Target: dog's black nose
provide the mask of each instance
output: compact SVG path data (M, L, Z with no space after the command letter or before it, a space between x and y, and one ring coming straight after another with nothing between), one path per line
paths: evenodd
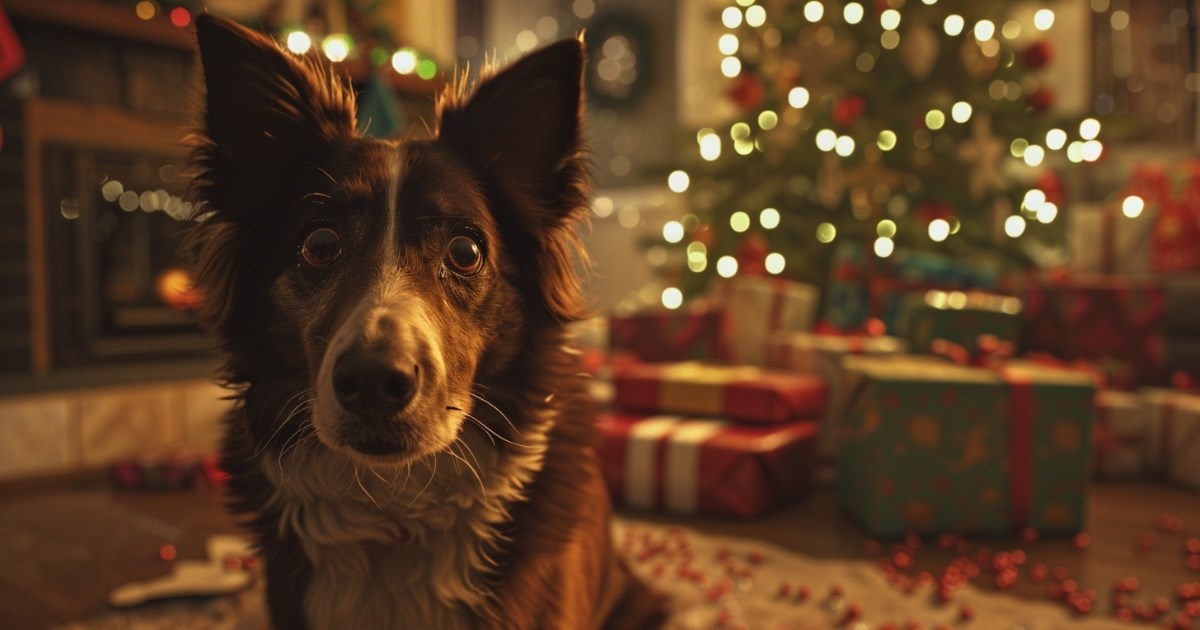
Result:
M339 403L344 409L364 419L375 419L384 420L405 408L413 398L417 386L418 370L415 364L410 372L400 369L377 353L350 350L342 353L335 361L332 378L333 389Z

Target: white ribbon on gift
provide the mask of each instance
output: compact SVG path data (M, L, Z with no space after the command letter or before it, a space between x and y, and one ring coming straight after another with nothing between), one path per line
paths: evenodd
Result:
M699 507L700 487L701 445L730 425L726 421L701 419L686 419L680 416L653 416L638 422L631 427L626 453L624 493L625 503L630 507L646 509L664 508L672 512L695 513ZM658 505L656 491L660 484L656 474L662 470L663 505ZM658 459L660 445L666 440L661 468Z

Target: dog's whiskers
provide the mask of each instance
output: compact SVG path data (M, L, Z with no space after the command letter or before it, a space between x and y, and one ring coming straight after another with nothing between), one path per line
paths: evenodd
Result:
M482 420L470 414L463 416L481 429L493 444L498 440L517 448L526 449L534 448L529 445L511 440L498 433L496 430L489 426Z
M285 401L281 408L281 415L284 410L290 409L282 420L278 420L275 428L270 435L258 447L251 458L258 458L284 427L296 417L311 403L316 399L310 387L298 392ZM310 397L292 406L293 401L305 396L310 396Z
M495 411L512 429L516 435L521 436L521 432L510 419L505 412L482 395L474 391L474 387L486 388L484 386L476 384L470 392L469 392L472 397L483 403Z
M454 447L457 444L466 444L457 438L454 443L452 442L446 452L457 461L461 461L473 475L479 484L483 497L488 494L478 470L467 460L465 456L455 452ZM467 451L470 452L469 446L467 446ZM473 453L471 458L474 458Z
M316 434L310 430L301 429L292 434L280 449L277 455L277 464L281 479L284 475L284 466L283 461L288 452L296 450L305 442L313 438Z
M360 470L359 466L356 462L354 465L354 478L358 486L367 497L375 506L378 509L380 505L363 483L360 476Z
M401 513L401 515L405 515L412 506L424 493L428 489L436 475L438 459L435 457L429 458L432 462L432 468L428 474L428 478L425 485L421 489L409 502Z

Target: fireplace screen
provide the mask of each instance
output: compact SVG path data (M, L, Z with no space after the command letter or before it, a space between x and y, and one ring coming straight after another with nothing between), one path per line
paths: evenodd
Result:
M49 296L54 364L61 366L95 365L121 360L188 357L211 351L214 344L201 333L193 318L197 297L191 290L190 273L178 262L177 251L190 222L191 207L179 197L186 185L177 158L76 147L46 146L45 154L47 229L50 279Z

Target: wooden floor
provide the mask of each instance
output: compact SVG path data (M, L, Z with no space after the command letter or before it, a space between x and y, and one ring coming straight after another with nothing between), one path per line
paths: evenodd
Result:
M42 628L105 612L107 593L119 584L165 574L166 564L157 556L161 544L176 545L181 559L203 559L205 539L212 533L237 531L235 525L222 509L220 493L212 489L154 493L116 492L92 478L13 488L0 488L0 628ZM1109 594L1117 581L1132 576L1140 581L1139 600L1152 601L1157 595L1174 600L1174 591L1181 582L1200 581L1200 572L1184 566L1186 539L1200 535L1200 494L1151 483L1100 483L1090 487L1090 546L1082 550L1063 538L1024 541L1014 538L971 541L974 546L1000 550L1022 549L1028 556L1027 567L1039 562L1069 572L1081 589L1092 588L1100 595L1095 614L1110 614ZM869 556L864 533L837 508L831 489L820 488L801 503L760 519L745 521L629 514L623 516L653 522L685 525L707 533L759 539L815 557L860 559ZM936 572L948 559L929 545L915 556L918 566ZM1023 582L1010 591L1013 597L1046 598L1046 586ZM1178 532L1169 527L1172 518L1182 522Z

